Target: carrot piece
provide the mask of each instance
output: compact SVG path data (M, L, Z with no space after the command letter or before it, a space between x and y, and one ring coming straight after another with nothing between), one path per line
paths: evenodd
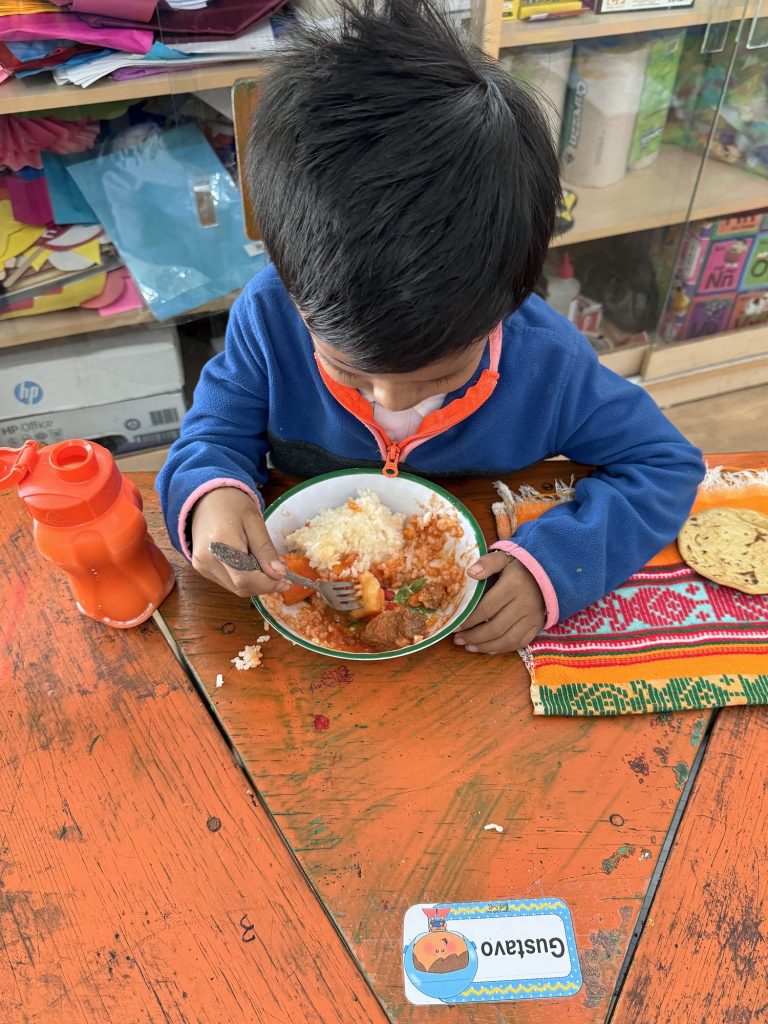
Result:
M310 565L309 561L305 556L294 553L290 553L283 556L283 560L290 571L313 580L318 579L319 575L315 569ZM314 591L298 584L292 584L290 588L282 594L284 605L293 605L311 596Z

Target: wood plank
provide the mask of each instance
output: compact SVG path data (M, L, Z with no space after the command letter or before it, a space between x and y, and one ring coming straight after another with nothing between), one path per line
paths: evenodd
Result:
M0 320L0 349L35 343L50 340L109 330L133 327L139 325L157 323L147 309L134 310L108 317L99 315L98 311L78 308L4 320Z
M621 349L599 353L599 362L619 375L626 377L636 376L640 373L648 347L644 345L636 345Z
M764 939L768 931L768 832L765 825L768 802L768 711L765 707L727 709L719 715L678 834L613 1019L613 1024L698 1024L706 1021L745 1024L762 1022L768 1009L768 956Z
M127 328L145 324L149 327L184 322L214 313L228 310L239 293L238 290L171 320L157 321L148 309L135 310L109 317L99 316L98 311L78 308L5 320L0 319L0 349L70 337L76 337L82 334Z
M768 382L768 355L702 369L661 379L643 382L643 386L662 408L666 408L677 405L748 388Z
M252 240L261 239L261 232L255 214L250 182L246 173L247 163L247 148L252 123L259 97L259 79L239 81L232 91L232 101L239 184L246 234Z
M64 580L49 570L34 548L29 522L14 496L0 495L0 592L4 613L0 622L0 676L3 692L0 739L0 1019L6 1024L218 1024L223 1021L387 1024L384 1015L205 709L153 622L132 631L112 631L78 614Z
M658 345L648 350L642 368L642 375L647 381L723 363L724 357L731 361L741 359L768 352L768 323L754 328L732 331L687 341Z
M768 420L768 384L746 390L713 396L708 399L676 406L667 410L667 416L689 440L703 450L711 452L759 449L766 441L766 424Z
M263 74L263 63L257 60L247 60L200 67L184 71L166 72L137 79L118 81L106 78L86 88L74 85L57 86L50 75L45 72L24 80L12 79L0 85L0 114L14 113L19 114L32 111L50 110L108 102L137 99L231 86L241 78L251 78Z
M167 457L170 445L135 452L122 456L117 456L116 461L123 473L136 472L156 472L161 469Z
M249 673L230 670L230 658L262 632L262 621L247 603L213 587L189 569L180 569L182 585L162 611L211 697L233 741L258 780L268 806L393 1017L408 1024L432 1021L431 1011L404 1003L399 952L403 913L419 902L551 895L564 898L572 910L586 986L577 997L555 1004L517 1003L513 1018L523 1024L603 1024L623 957L709 713L611 719L543 719L532 717L527 674L516 655L488 658L459 651L448 640L420 654L392 662L348 664L314 656L275 637L265 645L263 666ZM443 481L472 508L487 536L491 536L490 481ZM575 467L561 461L534 468L511 479L550 489L554 475L569 477ZM460 1014L466 1024L496 1024L511 1012L490 1006L464 1006ZM148 499L148 513L158 537L162 534L155 500ZM504 834L483 831L489 821L503 825ZM213 684L219 671L225 676L221 690ZM287 482L277 476L271 493Z
M746 17L752 17L758 9L756 0L748 0L746 5L740 1L725 3L720 0L697 0L693 7L668 10L636 11L613 14L586 14L573 18L539 22L504 20L501 31L501 48L548 44L590 38L663 30L730 21L738 21L746 9Z
M471 21L473 34L479 44L491 57L498 58L501 42L503 0L472 0L471 11Z
M714 159L705 161L698 187L697 182L703 159L702 155L670 145L663 145L657 160L650 167L628 173L622 181L606 188L572 187L579 199L574 210L575 225L571 230L553 241L553 246L570 246L580 242L641 231L651 228L684 222L690 214L691 219L708 219L765 207L768 190L764 178ZM558 24L569 19L557 19Z

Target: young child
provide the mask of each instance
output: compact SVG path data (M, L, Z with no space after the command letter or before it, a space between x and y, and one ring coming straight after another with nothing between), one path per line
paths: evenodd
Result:
M206 365L184 426L157 481L171 538L201 574L241 596L281 591L283 568L263 523L258 488L267 480L267 456L278 469L305 477L341 468L375 466L393 476L400 468L421 475L502 477L557 452L598 469L576 486L575 498L522 527L468 570L475 578L499 577L454 639L468 651L491 653L520 649L542 629L584 607L623 581L674 538L691 507L703 470L702 460L643 391L601 367L587 339L533 293L550 242L561 185L549 128L533 97L495 62L465 41L429 0L365 0L360 9L343 2L341 35L306 32L279 59L265 83L250 142L249 177L259 222L272 264L250 282L231 310L225 352ZM264 572L236 573L219 564L208 551L214 539L256 554Z

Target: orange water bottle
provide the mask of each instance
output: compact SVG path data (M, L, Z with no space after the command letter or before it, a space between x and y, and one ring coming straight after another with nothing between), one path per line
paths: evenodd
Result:
M45 557L67 573L79 611L110 626L124 628L137 625L149 618L175 584L171 565L149 537L140 494L136 486L121 473L109 451L93 441L71 440L40 448L35 441L28 441L19 449L0 449L0 491L17 485L19 495L34 521L33 530L36 546Z

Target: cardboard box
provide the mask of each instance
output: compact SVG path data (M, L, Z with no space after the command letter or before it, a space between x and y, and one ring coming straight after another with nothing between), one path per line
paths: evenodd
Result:
M183 392L177 391L84 408L38 413L0 420L0 446L19 447L28 439L34 439L45 445L72 438L80 438L97 441L116 455L167 444L178 437L180 424L186 410Z
M117 453L165 444L176 437L185 411L182 388L184 379L176 331L171 326L155 330L139 329L104 335L84 336L76 340L25 347L7 352L0 364L0 444L18 446L31 437L47 445L73 436L98 441Z
M175 327L151 329L144 327L107 334L85 335L76 340L59 341L7 350L0 364L0 419L22 416L30 412L47 413L117 402L153 394L179 391L185 382Z

